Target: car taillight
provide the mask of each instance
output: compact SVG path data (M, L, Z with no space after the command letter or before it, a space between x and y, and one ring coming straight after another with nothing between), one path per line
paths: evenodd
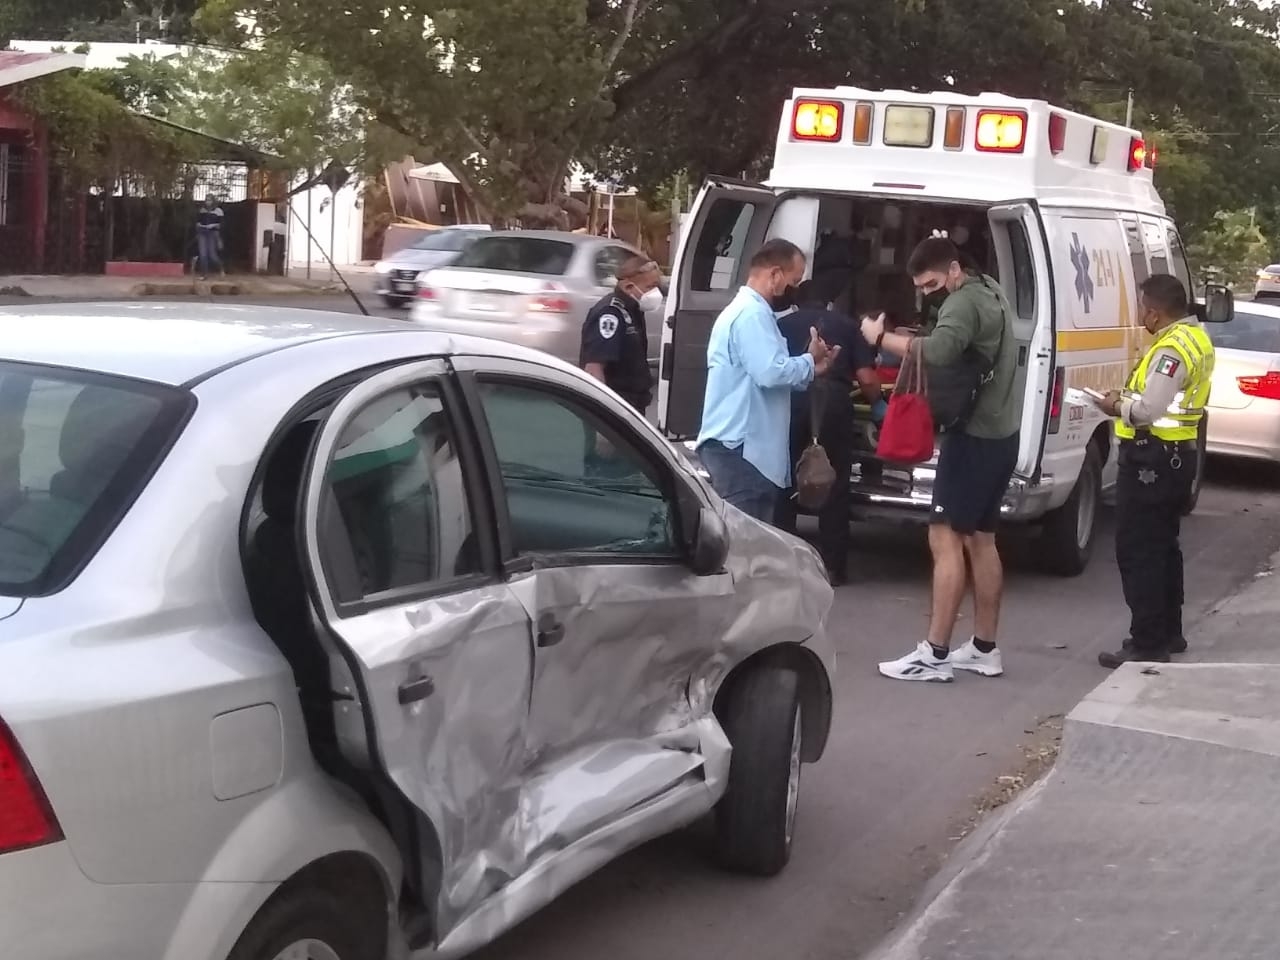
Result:
M52 810L30 766L7 726L0 720L0 854L60 841L63 837Z
M1238 389L1245 395L1250 397L1274 400L1280 400L1280 371L1271 371L1261 376L1246 376L1237 378Z
M425 284L419 284L417 291L417 298L421 300L432 301L436 301L438 296L434 288Z
M529 309L534 312L561 314L569 313L572 308L572 302L564 293L563 288L551 283L544 285L543 292L534 296L530 301Z
M1050 403L1048 432L1053 435L1059 432L1064 403L1066 382L1066 368L1058 367L1055 372Z

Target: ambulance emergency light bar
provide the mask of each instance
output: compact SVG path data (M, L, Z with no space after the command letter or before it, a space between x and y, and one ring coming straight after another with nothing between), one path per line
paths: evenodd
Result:
M1024 109L978 109L974 126L973 147L978 153L1021 154L1026 150L1029 119ZM886 104L881 127L881 138L884 146L928 149L933 146L935 139L936 108L928 105ZM803 99L795 100L792 122L792 139L799 141L838 143L844 140L845 103L838 101ZM967 113L965 107L949 106L945 109L942 146L946 151L964 150ZM875 103L860 101L854 104L854 118L850 139L855 146L871 145ZM1155 169L1157 152L1140 137L1131 137L1126 168L1131 173L1144 168ZM1055 157L1065 150L1068 117L1051 112L1046 132L1049 150ZM1095 124L1090 151L1090 163L1099 166L1107 156L1108 130Z

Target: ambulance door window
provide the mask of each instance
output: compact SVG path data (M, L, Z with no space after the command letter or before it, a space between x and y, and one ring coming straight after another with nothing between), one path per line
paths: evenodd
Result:
M1146 254L1142 239L1141 229L1136 219L1125 218L1123 223L1136 284L1140 286L1150 275Z
M1144 220L1142 224L1144 237L1150 256L1150 270L1153 275L1166 274L1170 272L1168 255L1165 245L1165 232L1162 225L1158 223Z
M738 285L742 264L743 254L756 210L755 205L736 199L722 197L714 201L698 238L694 252L690 281L690 290L703 292L732 290Z
M1017 316L1024 320L1034 320L1036 304L1035 268L1025 224L1020 221L1009 221L1008 232L1013 264L1013 283L1014 305ZM1008 292L1008 284L1004 283L1005 288Z
M1188 297L1194 297L1194 293L1189 268L1181 241L1176 229L1171 225L1167 226L1167 235L1169 254L1172 264L1173 273L1179 278L1187 292Z

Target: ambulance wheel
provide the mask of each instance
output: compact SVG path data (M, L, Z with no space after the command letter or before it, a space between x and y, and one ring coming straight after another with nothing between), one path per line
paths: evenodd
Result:
M1206 450L1207 444L1207 424L1208 416L1206 415L1201 418L1198 429L1196 466L1191 494L1183 511L1183 516L1189 516L1196 508L1201 491L1205 469L1207 456Z
M1074 577L1082 574L1088 564L1094 545L1099 505L1101 501L1101 457L1095 445L1090 443L1077 481L1067 502L1061 507L1045 516L1041 536L1041 553L1047 571L1065 577Z

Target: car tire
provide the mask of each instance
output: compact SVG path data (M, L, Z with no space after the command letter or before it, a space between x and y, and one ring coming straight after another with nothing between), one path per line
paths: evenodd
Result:
M1207 457L1207 436L1208 414L1202 416L1198 427L1196 467L1191 493L1182 513L1184 517L1192 514L1197 506L1203 483Z
M404 308L410 302L411 298L402 296L388 295L383 295L382 299L388 308L399 309Z
M723 721L732 749L727 791L716 808L716 856L723 868L759 876L774 876L781 872L790 859L798 796L802 731L798 678L792 670L762 667L750 671L735 684Z
M1044 520L1041 535L1041 555L1047 571L1062 577L1075 577L1083 573L1091 557L1096 536L1098 510L1101 503L1101 456L1092 442L1087 448L1081 470L1068 501L1061 507L1047 514Z
M335 893L313 888L298 888L272 899L253 920L237 942L228 960L384 960L379 944L371 943L368 935L362 935L360 923L352 918L350 908Z

